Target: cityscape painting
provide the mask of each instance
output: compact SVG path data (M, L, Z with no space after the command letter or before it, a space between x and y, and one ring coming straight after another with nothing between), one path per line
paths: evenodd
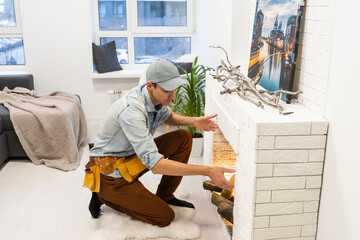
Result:
M300 38L300 30L302 26L302 22L304 6L304 0L257 0L251 46L248 74L249 78L254 78L259 72L263 62L263 73L259 83L263 87L269 91L284 90L292 91L296 62L297 51ZM290 95L283 94L281 98L286 102L290 102Z

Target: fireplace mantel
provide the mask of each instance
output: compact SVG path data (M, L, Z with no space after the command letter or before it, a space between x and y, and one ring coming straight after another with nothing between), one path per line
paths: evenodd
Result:
M222 88L221 83L208 75L206 86L206 115L218 113L217 122L222 132L236 154L236 171L233 239L250 240L307 237L306 239L315 239L317 226L317 217L326 140L328 127L327 121L299 104L288 104L285 110L295 112L290 115L280 115L277 109L266 105L264 109L242 99L236 93L219 95ZM204 163L211 166L212 158L212 132L205 134Z

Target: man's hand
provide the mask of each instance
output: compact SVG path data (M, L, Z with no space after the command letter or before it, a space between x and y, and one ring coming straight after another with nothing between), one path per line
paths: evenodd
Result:
M225 189L229 189L234 188L234 185L227 181L224 175L225 172L232 173L236 172L235 171L234 169L230 169L222 167L212 167L208 175L216 185L220 187Z
M204 131L215 131L218 127L218 126L214 121L210 120L218 115L216 114L212 115L211 115L200 117L198 117L194 125L197 128Z

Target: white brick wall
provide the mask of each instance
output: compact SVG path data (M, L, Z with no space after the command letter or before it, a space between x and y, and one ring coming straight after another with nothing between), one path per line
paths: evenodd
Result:
M303 18L304 25L303 25L301 42L299 48L295 77L295 85L299 84L298 88L303 90L305 94L300 94L298 99L300 103L315 112L321 115L323 114L325 109L327 88L329 75L330 58L332 38L334 7L334 0L309 0L311 1L306 1L304 19Z
M307 189L316 188L320 188L321 186L321 178L322 180L321 176L307 176L306 179L306 187Z
M270 217L268 216L263 216L259 217L255 217L254 226L256 228L265 228L269 227Z
M322 172L322 163L290 163L288 164L276 164L274 167L274 176L295 176L314 175L320 175Z
M302 230L300 226L295 226L291 227L285 227L273 228L255 229L254 234L254 240L261 240L270 239L281 238L292 237L296 237L300 236Z
M302 214L283 215L275 216L271 216L270 219L270 227L274 227L291 226L296 226L308 224L313 224L314 226L317 222L317 213L300 213Z
M305 183L306 179L305 176L300 176L298 177L282 177L262 178L258 178L257 181L257 190L273 190L294 189L301 189L305 188Z
M302 189L300 190L288 190L272 191L272 195L271 202L285 202L300 201L304 201L319 200L320 190L321 189Z
M256 198L255 203L267 203L271 202L271 191L257 191L256 194Z
M257 163L284 163L293 162L291 163L298 162L307 162L309 154L309 150L298 149L300 150L259 150L257 153ZM312 153L315 154L317 153Z
M259 135L309 135L311 130L311 126L312 126L311 122L306 122L302 123L278 123L274 124L266 123L261 123L259 127Z
M304 209L303 211L304 213L309 212L316 212L318 211L319 201L307 201L305 202L304 203Z
M272 239L306 240L315 239L323 168L325 152L325 145L328 127L328 123L310 110L298 104L293 104L288 106L295 114L284 116L278 114L277 110L267 107L263 110L250 103L244 101L236 95L220 95L221 84L209 76L207 80L206 94L207 98L206 114L218 113L218 123L221 130L236 154L236 167L234 221L233 239L239 240ZM205 135L205 152L212 147L207 145L212 143L207 139L213 136ZM206 158L211 158L211 154L207 154ZM204 160L211 163L211 159Z
M320 162L324 161L324 156L325 152L324 149L316 149L314 150L310 150L309 155L309 162Z
M256 204L255 211L255 216L268 216L275 215L288 214L301 213L303 209L303 203L301 202L288 202L284 203L274 203Z
M313 149L324 148L325 146L326 140L326 136L322 135L314 135L310 136L276 136L275 141L275 149Z
M303 225L301 231L301 236L315 236L316 234L316 230L317 228L315 224L311 225Z

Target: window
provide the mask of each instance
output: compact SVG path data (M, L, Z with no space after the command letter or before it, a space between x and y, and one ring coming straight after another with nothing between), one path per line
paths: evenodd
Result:
M142 63L151 63L159 59L169 59L174 61L183 55L191 52L191 41L190 37L134 37L135 53L135 64Z
M101 31L112 30L125 30L127 29L126 22L126 1L124 0L117 0L111 1L103 0L99 0L98 11L99 9L99 23L100 29Z
M163 58L168 59L173 61L185 54L191 53L193 47L191 43L194 37L193 10L193 0L100 0L94 0L95 18L94 24L95 42L102 44L115 40L119 63L124 64L129 64L125 68L139 64L148 64L158 59Z
M3 27L12 27L16 26L15 13L14 3L13 1L5 0L0 0L0 26Z
M24 55L23 40L22 38L13 38L15 37L3 38L4 37L0 38L0 65L24 65L25 63Z
M24 65L25 63L24 48L20 22L18 4L18 0L0 0L0 65Z
M137 6L138 12L137 10L138 25L141 26L186 26L187 22L187 13L186 9L187 1L157 1L137 0Z

